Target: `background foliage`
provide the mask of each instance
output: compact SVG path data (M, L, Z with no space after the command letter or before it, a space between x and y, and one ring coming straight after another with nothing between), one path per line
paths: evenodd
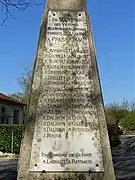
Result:
M22 125L10 125L0 124L0 151L4 153L6 152L7 153L11 153L12 139L12 130L13 132L13 151L15 154L19 154L21 141L23 129L25 127Z
M108 131L110 140L111 146L118 146L116 145L120 144L120 136L123 134L135 134L135 104L134 102L130 103L127 101L123 100L123 102L121 103L116 103L110 104L106 106L106 115L108 127Z
M127 130L135 130L135 103L134 101L130 103L127 101L123 100L123 102L121 103L116 103L110 104L106 106L106 110L107 124L117 124L120 128L120 129L124 131Z

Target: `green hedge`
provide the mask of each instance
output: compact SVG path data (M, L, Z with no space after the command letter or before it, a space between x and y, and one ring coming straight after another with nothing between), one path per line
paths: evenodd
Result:
M12 131L13 133L13 151L15 154L19 154L20 150L20 149L22 134L24 127L23 125L8 125L0 124L0 151L6 153L4 152L9 153L11 153L12 139ZM119 141L119 137L122 133L118 127L116 126L118 125L108 125L109 138L110 140L111 146L115 146L119 144L120 143Z
M13 135L13 151L15 154L19 154L21 141L23 129L25 127L22 125L10 125L0 124L0 151L5 153L5 152L7 153L11 153L12 139L12 133Z

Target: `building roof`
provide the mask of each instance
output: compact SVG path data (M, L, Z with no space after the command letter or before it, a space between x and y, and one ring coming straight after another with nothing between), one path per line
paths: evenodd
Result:
M2 93L0 93L0 100L8 101L9 102L22 105L26 105L20 101L10 97Z

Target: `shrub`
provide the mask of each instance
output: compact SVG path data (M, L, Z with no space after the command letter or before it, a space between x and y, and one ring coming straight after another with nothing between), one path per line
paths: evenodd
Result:
M15 154L19 154L21 142L22 134L24 126L22 125L10 125L0 124L0 151L4 153L6 152L7 153L11 153L12 141L12 133L13 135L13 151Z
M123 133L120 129L117 124L112 124L114 125L108 125L108 131L111 148L112 147L119 145L121 143L119 138Z
M123 130L135 131L135 111L129 111L127 115L127 116L124 117L120 122L121 123L119 123Z

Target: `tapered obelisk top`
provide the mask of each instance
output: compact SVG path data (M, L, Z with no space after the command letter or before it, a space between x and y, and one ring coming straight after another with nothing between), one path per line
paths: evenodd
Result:
M86 8L86 0L46 0L46 5L47 9L52 10L82 10Z

